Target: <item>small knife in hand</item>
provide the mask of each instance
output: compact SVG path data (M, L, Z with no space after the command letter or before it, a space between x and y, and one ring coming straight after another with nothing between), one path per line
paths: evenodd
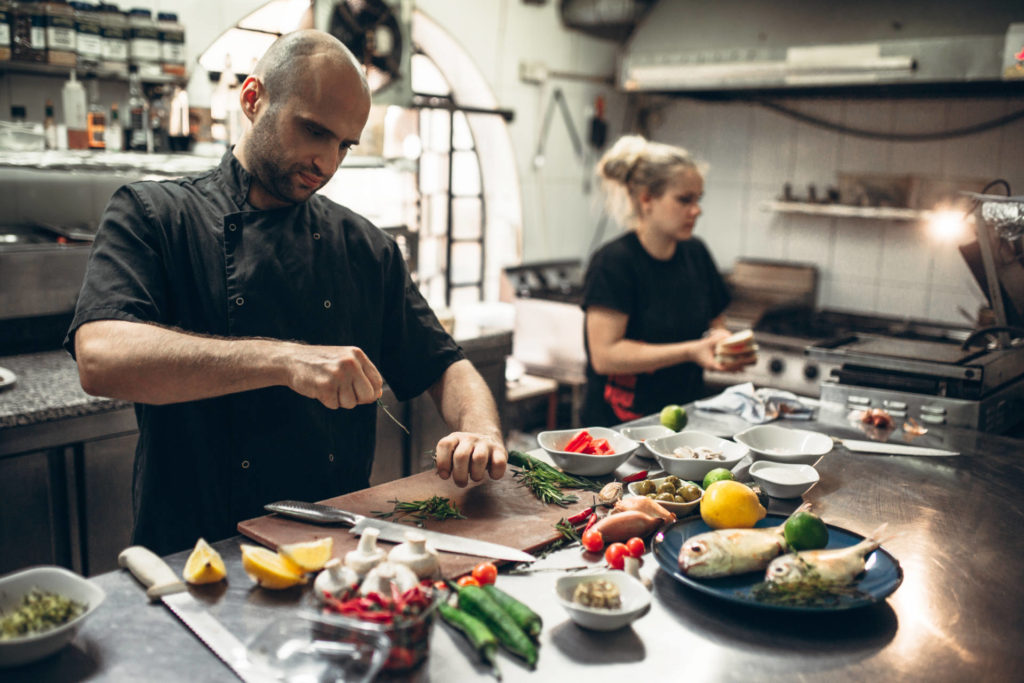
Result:
M510 546L429 530L411 527L407 525L370 518L340 509L318 504L287 500L268 504L264 506L266 510L296 519L318 524L342 524L352 526L349 532L358 536L365 528L372 527L379 530L379 539L400 543L405 541L407 532L414 531L422 534L435 549L456 553L517 562L531 562L537 560L534 556Z

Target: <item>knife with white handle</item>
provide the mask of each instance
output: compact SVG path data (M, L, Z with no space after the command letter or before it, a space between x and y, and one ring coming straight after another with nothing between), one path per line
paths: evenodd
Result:
M299 520L320 524L342 524L351 526L350 533L358 536L369 526L379 530L379 539L398 543L405 542L407 532L414 531L422 534L435 549L456 553L517 562L531 562L536 560L535 556L509 546L441 532L412 527L408 525L371 518L329 506L298 501L285 500L264 505L266 510Z
M845 439L837 439L841 444L851 451L866 453L897 455L926 456L958 456L959 452L933 448L891 443Z
M275 676L255 668L247 656L245 646L219 622L187 591L187 587L163 560L145 547L133 546L122 551L118 557L119 566L126 568L147 588L147 596L152 600L160 600L219 658L226 663L239 678L247 683L269 683L280 680Z

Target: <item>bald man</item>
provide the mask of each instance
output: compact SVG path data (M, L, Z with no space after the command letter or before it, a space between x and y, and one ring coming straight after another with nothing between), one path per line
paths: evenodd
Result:
M283 36L271 46L241 87L240 104L253 125L212 171L194 178L129 184L115 192L103 216L65 347L77 358L82 386L87 393L134 401L140 432L133 480L134 540L162 554L188 548L201 536L211 540L233 535L238 521L261 514L263 504L280 499L320 500L368 486L373 457L377 401L385 380L402 401L429 390L452 432L436 444L437 473L459 485L503 475L507 461L494 402L483 380L442 327L412 282L396 243L361 216L315 193L330 179L363 130L370 107L369 90L357 61L338 40L320 31L304 30Z

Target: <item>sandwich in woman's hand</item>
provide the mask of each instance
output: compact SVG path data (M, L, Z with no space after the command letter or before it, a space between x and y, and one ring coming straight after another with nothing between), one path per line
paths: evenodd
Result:
M733 334L720 342L715 348L715 360L722 365L729 367L740 367L753 364L757 361L758 346L755 342L752 330L748 329Z

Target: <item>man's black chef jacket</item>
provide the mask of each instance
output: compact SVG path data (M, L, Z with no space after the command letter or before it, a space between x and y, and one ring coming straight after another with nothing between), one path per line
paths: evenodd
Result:
M134 183L120 188L111 199L101 223L65 346L74 355L74 331L88 321L111 319L158 324L221 337L263 337L326 345L351 345L363 349L400 400L410 399L432 385L463 353L442 327L412 282L396 242L365 219L320 195L288 208L258 211L246 202L252 177L228 150L218 167L202 176L170 181ZM159 406L135 404L140 433L134 468L133 495L135 518L133 540L163 554L191 547L200 535L212 540L235 534L238 521L262 514L263 504L280 499L321 500L368 486L375 442L376 405L334 410L283 387L273 387L204 400Z

